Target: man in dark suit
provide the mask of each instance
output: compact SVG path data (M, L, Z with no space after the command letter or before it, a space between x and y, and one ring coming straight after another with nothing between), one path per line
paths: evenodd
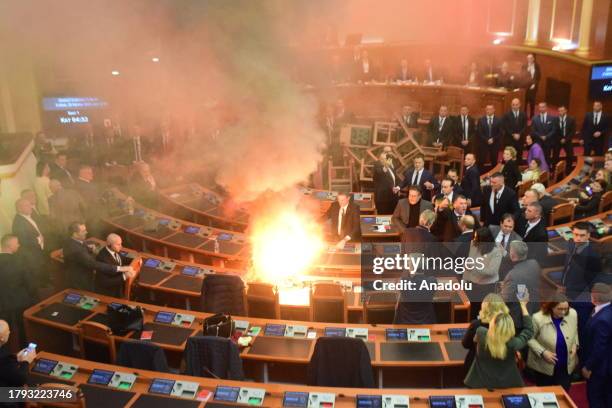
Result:
M593 105L593 111L586 114L582 125L581 133L582 137L581 144L584 144L584 155L591 155L591 153L598 156L602 156L604 153L605 141L611 127L611 121L608 115L603 112L603 104L599 101L595 101Z
M418 223L419 217L425 210L432 210L433 208L431 202L422 199L421 191L418 186L410 186L409 189L407 198L400 199L394 211L391 221L402 234L409 228L417 227Z
M484 226L495 225L499 225L501 221L502 215L508 213L516 216L519 211L518 202L515 191L504 185L504 176L500 173L495 173L491 176L490 185L483 189L483 200L480 213L482 222Z
M427 257L433 257L437 255L439 251L435 245L431 245L431 244L439 241L430 231L431 227L436 219L436 215L433 211L428 209L422 212L419 217L417 226L405 229L402 235L402 254L420 253ZM436 272L431 270L424 272L427 273Z
M529 106L529 117L532 118L534 114L537 90L541 76L541 72L539 64L536 62L534 54L530 53L527 56L527 63L521 67L522 76L525 78L526 85L525 102L525 111L526 113Z
M420 189L425 200L431 201L433 192L437 187L437 181L429 170L425 169L424 168L425 163L423 155L417 155L413 160L413 168L406 171L404 175L404 179L400 185L402 190L410 186L418 186Z
M588 222L576 222L572 227L572 233L573 237L568 246L561 282L567 296L571 301L583 299L590 288L597 275L601 272L602 268L601 258L590 242L590 231L591 227Z
M477 142L479 146L479 156L481 167L485 168L485 164L489 164L490 168L496 165L498 157L498 153L502 139L502 123L501 118L495 115L495 109L492 104L488 104L485 109L485 115L479 119L477 127Z
M504 132L506 141L506 145L509 145L515 148L517 152L517 164L523 164L523 149L527 126L527 118L525 113L521 110L520 101L518 98L514 98L511 102L511 110L505 113L502 119Z
M454 129L454 134L452 144L463 149L464 153L465 154L474 152L476 127L474 119L469 113L469 109L467 105L461 105L460 112L454 119L455 124Z
M58 153L55 158L54 162L49 164L50 168L50 179L55 179L61 182L65 188L71 188L74 182L74 178L70 172L66 167L67 163L67 155L64 153Z
M114 271L110 273L104 270L96 270L94 284L96 293L114 297L123 297L123 290L125 280L130 277L130 273L125 273ZM96 261L111 265L118 267L130 265L131 260L121 255L122 245L122 238L116 234L112 233L107 236L107 245L99 251L96 257Z
M543 267L548 255L547 250L548 235L546 229L545 222L542 217L542 207L537 201L529 204L525 208L524 215L520 217L517 223L516 231L521 237L524 242L529 243L529 257L537 260Z
M64 269L66 270L68 283L72 288L93 291L93 286L94 270L98 273L102 273L111 274L120 272L123 273L134 273L132 266L119 266L97 261L94 256L93 251L86 243L87 231L85 224L81 222L73 222L69 228L70 237L65 242L63 248Z
M612 307L610 303L612 299L612 292L609 286L603 283L598 283L593 286L591 293L591 301L594 306L593 314L587 322L584 330L585 336L581 337L582 376L587 379L587 395L590 408L605 408L612 407L612 352Z
M459 178L458 170L453 168L450 168L447 172L447 178L451 179L453 182L453 190L455 194L460 194L464 195L463 189L462 189L461 185L461 181Z
M482 199L482 192L480 186L480 172L476 164L476 158L474 154L469 153L464 156L464 163L466 167L463 173L463 177L460 184L462 190L468 201L468 207L475 207L480 206Z
M361 50L361 58L355 64L355 71L354 78L355 82L368 82L377 79L377 70L373 62L369 57L367 50Z
M374 195L377 214L392 214L397 204L399 189L399 181L392 161L392 157L383 152L378 161L374 164L373 171L373 175Z
M7 234L2 237L0 241L0 319L7 320L12 327L17 328L18 338L18 343L21 345L25 343L25 334L23 322L23 311L32 305L37 297L35 287L36 283L36 278L31 276L31 273L25 265L23 261L17 253L19 248L19 243L18 239L15 235Z
M30 201L23 199L18 199L15 204L16 212L12 226L12 233L18 237L20 245L19 254L21 255L36 278L38 283L42 285L48 283L49 279L45 266L45 256L44 252L45 246L45 239L42 226L37 223L33 216L33 206Z
M417 128L418 126L419 112L414 111L412 106L407 105L402 108L402 112L401 119L407 128Z
M575 119L567 114L568 112L566 107L562 105L558 109L559 116L555 119L555 135L554 139L556 142L553 148L553 154L552 152L553 159L551 169L559 161L560 155L560 150L563 149L565 153L568 170L570 172L573 161L573 146L572 139L576 132L576 123Z
M346 243L350 241L357 242L360 240L360 210L358 206L351 201L347 193L340 192L337 197L337 201L333 203L322 217L321 222L327 221L331 221L331 228L330 235L332 240L336 241L338 247L343 248Z
M443 105L439 107L439 115L431 118L428 127L428 136L430 144L435 147L443 147L451 145L454 128L453 120L448 115L448 110L447 106Z
M10 334L10 328L8 323L4 320L0 320L0 387L22 387L27 384L28 377L29 365L36 359L37 355L36 351L22 350L16 355L12 354L7 343L9 342ZM8 404L8 406L21 406L16 404Z
M397 81L407 81L412 80L415 78L414 77L409 70L408 64L408 60L404 58L400 61L400 65L396 74L394 78Z
M454 239L453 244L454 253L455 257L462 258L466 258L469 256L470 244L473 239L474 235L474 227L476 224L474 217L471 215L464 215L459 219L458 224L461 234Z
M551 158L551 154L558 142L555 138L556 134L555 129L555 125L556 119L552 115L548 114L548 108L546 102L540 102L538 105L538 114L532 117L531 128L531 134L534 138L534 141L538 142L542 148L547 162L552 163Z

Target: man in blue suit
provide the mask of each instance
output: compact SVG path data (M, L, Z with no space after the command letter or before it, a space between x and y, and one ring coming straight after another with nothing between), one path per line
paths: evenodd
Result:
M479 119L477 126L477 142L479 145L479 151L480 167L484 169L489 169L495 166L497 162L498 153L502 139L502 131L503 129L501 117L495 116L495 110L494 105L490 104L485 107L485 115ZM490 163L490 165L486 167L486 163Z
M587 395L590 408L608 408L612 406L612 307L610 303L612 296L612 292L609 286L603 283L596 283L591 291L591 301L594 306L594 310L585 327L585 335L580 338L582 351L582 359L583 363L582 374L587 380Z
M400 186L400 189L404 189L411 186L418 186L422 192L422 198L428 201L431 201L433 191L439 187L438 183L430 171L424 168L425 163L423 155L417 155L413 160L413 168L407 170L404 175L404 179Z
M584 155L591 155L592 150L596 156L602 156L604 153L605 140L611 128L610 120L609 116L604 113L602 103L599 101L595 101L593 105L593 112L588 112L585 116L582 126L581 133L581 142L584 146Z
M533 116L531 127L531 134L534 138L534 141L538 142L542 148L547 162L552 163L551 158L553 149L558 141L555 141L556 130L555 125L555 118L548 113L547 103L541 101L538 105L538 113Z

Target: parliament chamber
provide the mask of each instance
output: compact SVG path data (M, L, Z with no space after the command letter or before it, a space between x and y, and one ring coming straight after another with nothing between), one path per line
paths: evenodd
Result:
M109 2L66 0L48 3L25 0L0 6L0 58L11 63L0 67L0 407L263 407L612 408L612 0L552 0L441 2L389 0L332 2L284 1L219 2L211 0Z

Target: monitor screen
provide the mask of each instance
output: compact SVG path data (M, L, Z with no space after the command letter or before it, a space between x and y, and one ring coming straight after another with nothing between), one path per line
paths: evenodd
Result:
M531 408L531 404L530 404L528 396L524 394L518 394L514 395L503 395L502 398L503 406L506 408Z
M114 302L112 302L108 304L108 307L113 308L111 309L117 310L121 308L126 307L127 305L120 303Z
M221 233L217 236L217 240L222 241L229 241L232 239L233 235L228 233Z
M173 322L175 317L176 313L172 312L169 312L161 311L156 313L154 321L158 323L169 324Z
M559 237L559 233L555 230L548 230L547 233L549 238L554 238Z
M200 270L198 267L190 266L184 266L181 273L187 276L195 276L199 274Z
M591 69L591 75L589 88L590 92L590 97L593 99L606 99L612 97L612 64L600 64L598 65L593 65Z
M305 392L285 392L283 400L283 407L298 408L306 408L308 404L309 393Z
M153 268L157 268L161 263L161 261L157 259L149 258L144 262L144 266L146 267Z
M324 330L324 336L329 337L346 337L346 328L326 327Z
M78 303L82 298L83 297L79 294L75 293L68 293L64 298L63 302L66 303L74 305Z
M42 358L37 361L35 365L32 369L32 371L43 374L47 375L51 373L54 369L58 363L59 362L54 360L42 359Z
M200 228L195 226L187 226L184 228L184 232L188 234L197 234L200 230Z
M284 336L286 325L278 324L267 324L263 333L267 336Z
M386 330L386 340L389 341L398 341L407 340L407 330L405 329L395 329L389 328L387 329Z
M363 223L367 224L371 224L375 223L375 217L364 217L361 219Z
M240 389L239 387L222 386L218 386L215 391L214 399L220 401L235 402L237 401Z
M463 328L449 328L448 331L449 339L454 341L458 341L462 340L464 335L467 331L467 329Z
M176 380L162 379L153 379L153 380L149 388L148 392L166 395L170 395L173 389Z
M382 408L382 395L356 395L356 406L359 408Z
M430 396L429 399L430 407L433 408L455 408L455 397L453 396Z
M106 370L94 369L88 380L88 384L108 385L110 382L115 372Z

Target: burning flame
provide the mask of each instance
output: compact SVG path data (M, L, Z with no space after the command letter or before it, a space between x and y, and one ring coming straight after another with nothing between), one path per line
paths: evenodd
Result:
M254 219L251 232L252 254L252 273L254 279L278 284L284 281L298 278L306 273L322 252L325 246L321 227L307 214L285 209L278 213L263 215Z

